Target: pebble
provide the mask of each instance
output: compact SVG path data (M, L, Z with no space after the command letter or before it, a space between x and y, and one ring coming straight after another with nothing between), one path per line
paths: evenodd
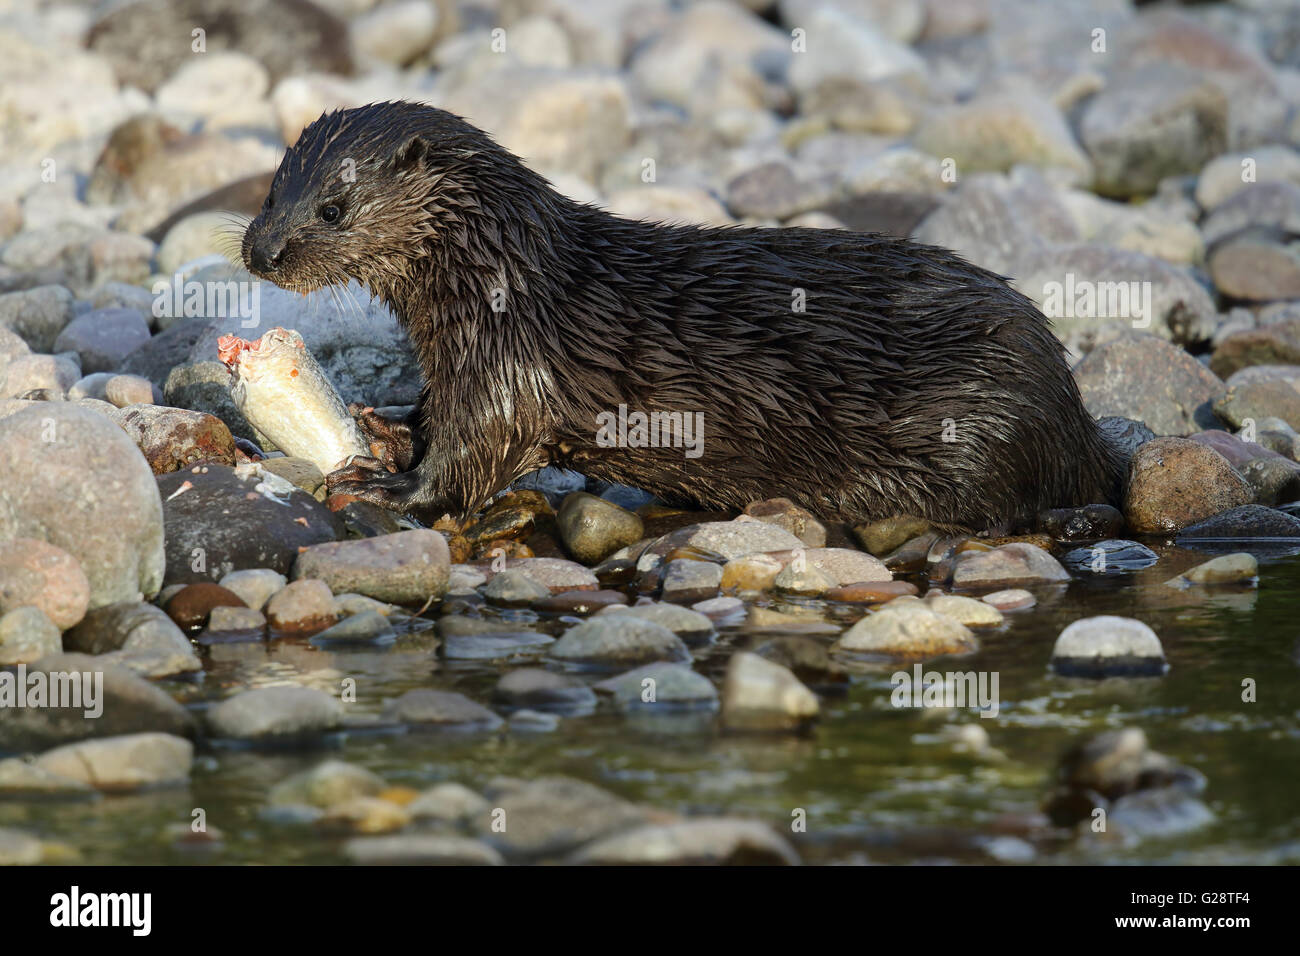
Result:
M259 569L247 569L231 572L220 579L219 585L239 597L246 606L259 611L265 607L271 596L284 588L288 582L285 576L274 570L263 568Z
M364 610L348 616L340 621L314 634L311 640L312 646L327 647L354 643L365 644L383 644L395 642L397 635L387 616L373 610Z
M978 642L966 626L959 621L935 610L927 602L905 597L893 601L858 621L833 644L832 653L880 655L904 659L919 659L951 654L970 653L978 648Z
M193 745L187 739L164 733L140 733L72 743L44 752L35 759L36 766L52 774L88 785L105 792L120 793L184 784L189 780L193 759Z
M56 338L75 316L75 297L68 289L57 285L43 285L24 290L0 294L0 326L10 329L19 335L33 351L45 353L53 351Z
M773 524L786 530L797 537L809 548L822 548L826 545L827 529L811 512L793 503L789 498L776 498L767 500L752 502L744 508L744 515Z
M1195 585L1217 585L1253 583L1257 581L1259 569L1257 559L1249 553L1240 552L1218 557L1193 568L1167 582L1171 587L1186 588Z
M409 691L385 704L384 713L386 717L404 724L462 730L490 731L498 728L504 722L498 715L460 693L427 689L418 689Z
M48 655L59 653L64 649L60 630L39 607L27 605L0 612L0 666L30 663Z
M1202 444L1181 438L1159 438L1140 446L1133 459L1124 504L1124 513L1130 528L1137 533L1166 533L1178 531L1209 517L1241 505L1251 504L1254 497L1249 485L1220 454Z
M802 730L818 717L820 708L817 696L810 690L787 668L746 651L737 651L730 657L721 692L722 724L729 730L751 732L789 732Z
M158 476L154 488L161 495L166 537L166 578L168 582L218 581L234 570L269 568L283 575L290 572L301 548L336 539L346 533L337 516L310 495L256 464L231 467L207 462ZM133 444L131 448L143 465Z
M10 709L0 723L0 751L19 752L39 751L73 741L153 731L185 737L193 736L196 724L190 713L167 693L130 670L99 657L75 653L47 655L27 667L29 682L33 673L77 673L103 676L102 692L97 685L96 708L103 708L97 719L86 719L86 706L62 707L27 707Z
M994 592L984 596L980 599L1003 612L1028 609L1036 605L1037 601L1032 593L1023 589L1007 589Z
M317 631L333 625L338 619L337 605L329 586L323 581L310 578L290 582L267 601L264 611L268 622L273 629L290 632Z
M166 613L180 627L191 630L196 630L205 625L214 607L242 607L246 604L237 594L217 584L206 582L201 582L184 586L169 598L165 606Z
M572 716L589 714L595 710L597 699L592 689L576 677L538 668L520 668L509 671L500 678L493 692L493 701L506 710L526 709Z
M1158 562L1159 556L1152 550L1139 542L1123 539L1107 539L1070 551L1063 556L1062 563L1076 574L1084 574L1108 576L1121 575L1141 570Z
M763 823L725 818L698 818L678 823L645 826L597 840L578 851L567 862L578 865L746 865L752 866L799 865L799 857L789 843Z
M472 827L477 836L511 860L521 862L562 855L603 836L648 822L645 810L591 784L567 777L548 776L529 780L498 778L491 782L483 794L493 811L474 817Z
M620 613L599 615L570 629L548 649L548 657L561 663L606 669L631 667L656 661L690 661L690 653L682 639L661 624Z
M233 466L237 463L234 439L228 427L219 419L208 413L147 405L134 405L114 411L112 417L139 448L155 474L162 474L179 470L201 462Z
M160 390L146 378L132 374L111 374L103 385L104 399L120 409L128 406L149 404L158 405L162 398Z
M242 691L210 708L205 716L213 736L265 742L302 741L338 727L342 719L342 706L338 700L322 691L307 687L277 686Z
M308 547L300 553L294 565L292 575L294 579L321 579L335 592L354 592L392 603L421 603L430 598L439 598L446 592L450 566L450 555L446 540L440 533L425 528L365 539L322 543Z
M814 565L806 566L801 569L797 568L794 562L782 569L773 582L774 589L781 592L798 596L814 597L823 595L837 584L835 580Z
M357 837L344 844L343 852L348 861L357 865L467 866L482 865L503 865L505 861L497 851L483 842L459 836L421 834L417 833L394 836Z
M620 549L634 543L642 538L644 531L642 519L637 515L605 499L583 492L577 492L566 497L556 516L556 525L566 548L577 560L590 565L596 564Z
M1074 372L1085 406L1094 416L1118 416L1139 420L1161 436L1184 436L1218 424L1210 405L1224 394L1226 387L1222 380L1184 350L1154 335L1130 332L1100 344L1079 362Z
M483 796L460 783L446 782L422 791L406 808L414 820L427 820L448 823L463 823L488 814L492 807Z
M539 613L547 613L585 615L601 611L610 607L628 605L628 596L620 591L608 590L590 591L574 590L551 595L538 600L532 604L532 608Z
M731 597L718 597L699 602L691 606L693 610L709 617L715 627L724 627L743 623L748 612L747 606L739 598Z
M997 607L990 602L957 595L942 594L936 591L932 591L926 594L925 601L935 612L953 619L969 628L984 627L995 627L1001 625L1004 619Z
M1179 533L1178 541L1192 541L1209 539L1260 538L1300 538L1300 518L1276 509L1257 505L1244 505L1224 511L1182 529Z
M629 607L615 606L602 610L598 616L621 614L661 624L688 643L697 643L708 640L715 632L714 622L705 614L672 603L648 603Z
M64 646L67 650L95 654L100 662L119 664L147 677L162 677L202 671L202 664L186 636L168 614L155 605L143 602L127 601L92 609L83 620L64 634Z
M295 774L277 783L267 797L272 805L302 804L323 809L363 797L376 796L384 790L386 785L383 779L365 768L339 760L332 759L324 761L309 769Z
M220 606L212 609L207 626L207 632L211 634L235 631L254 631L261 632L266 626L266 619L260 610L247 607L236 607Z
M587 590L598 590L600 586L595 574L589 569L575 562L557 558L534 557L508 560L505 570L518 569L538 583L548 588L554 593L576 589Z
M972 552L962 555L953 572L953 586L963 588L995 587L1000 589L1013 585L1050 583L1069 580L1069 574L1053 556L1043 549L1029 543L1011 543L983 552Z
M734 521L701 523L680 528L652 543L646 553L662 556L681 548L691 548L716 554L727 560L751 553L804 549L804 543L791 532L772 524L744 516Z
M509 729L516 732L533 733L547 733L557 731L562 723L559 715L524 709L512 713L509 717L508 722Z
M662 595L664 600L681 603L692 603L711 598L717 595L723 576L723 566L709 562L683 559L668 561L663 571L662 584Z
M0 419L0 445L7 451L0 463L0 539L37 538L63 550L78 562L90 585L90 607L154 596L162 586L164 570L163 514L157 482L133 442L105 416L64 403L45 403Z
M669 663L652 663L596 683L594 690L610 696L621 709L641 711L715 709L718 705L718 692L707 678L685 665Z
M129 353L150 339L150 331L144 316L132 309L111 308L95 310L80 315L63 328L53 344L53 352L76 352L80 358L80 366L83 374L98 372L115 372Z
M743 591L759 591L768 590L774 587L776 577L783 569L783 563L770 555L762 554L750 554L728 560L724 566L719 586L724 590L737 589Z
M917 586L908 581L896 580L852 584L831 588L825 592L824 597L828 600L840 601L850 603L885 603L899 596L915 595L919 592Z
M538 583L520 569L509 569L493 576L484 590L484 596L492 603L507 606L525 606L534 604L551 597L550 589Z
M0 542L0 614L28 605L39 608L60 631L76 625L84 616L90 600L90 585L77 560L65 551L40 539L19 537Z
M1058 637L1052 653L1052 668L1064 676L1093 677L1122 676L1160 676L1168 670L1161 642L1153 630L1142 622L1131 618L1103 615L1077 620L1064 629Z

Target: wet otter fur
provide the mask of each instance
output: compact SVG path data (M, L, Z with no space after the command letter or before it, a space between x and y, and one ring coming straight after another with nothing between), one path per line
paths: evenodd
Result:
M549 464L711 508L739 508L754 500L786 496L824 519L857 521L910 512L951 528L1009 527L1047 508L1117 500L1122 461L1084 408L1059 342L1033 304L998 277L944 250L878 235L814 229L675 226L629 221L567 199L481 130L442 110L399 101L328 113L307 128L279 165L263 209L247 227L241 250L249 271L291 290L306 291L356 278L391 307L406 329L422 368L425 390L411 426L424 442L408 470L391 473L374 460L361 460L328 476L329 489L430 520L447 513L464 518L521 475ZM702 455L691 458L682 447L603 447L598 438L601 413L617 415L621 405L631 412L703 413Z

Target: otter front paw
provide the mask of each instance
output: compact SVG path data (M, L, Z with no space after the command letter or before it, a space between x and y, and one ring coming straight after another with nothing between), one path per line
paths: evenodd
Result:
M348 408L374 458L391 470L404 471L412 466L416 456L416 444L415 435L409 420L388 418L379 414L373 407L354 402L349 404Z
M337 469L326 476L326 490L336 509L353 500L364 500L401 514L411 511L418 490L418 475L416 471L390 472L385 463L377 459L353 456L344 467Z

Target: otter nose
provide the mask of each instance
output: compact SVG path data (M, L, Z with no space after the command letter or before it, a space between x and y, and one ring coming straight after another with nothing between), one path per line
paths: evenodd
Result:
M250 263L256 272L274 272L280 264L284 250L284 242L277 237L264 235L255 240L251 245L250 254Z

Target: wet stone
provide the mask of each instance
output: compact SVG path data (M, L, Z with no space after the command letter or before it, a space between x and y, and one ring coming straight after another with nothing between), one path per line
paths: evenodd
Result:
M1259 505L1246 505L1226 510L1182 529L1177 540L1200 540L1250 538L1300 538L1300 519L1279 510Z
M815 638L802 635L780 635L756 640L748 650L788 669L801 681L809 686L823 690L847 683L848 674L844 667L832 658L825 643Z
M504 710L526 709L572 716L589 714L595 710L597 700L594 692L582 681L572 676L538 668L522 668L507 672L498 682L493 693L493 701Z
M259 633L266 627L266 618L260 611L247 607L218 607L213 609L208 621L207 630L209 634L244 631L254 631Z
M1218 557L1197 566L1166 582L1171 586L1179 588L1187 588L1196 585L1212 586L1217 585L1252 584L1257 581L1259 568L1257 559L1249 553L1241 552Z
M393 643L397 636L395 630L387 617L374 610L365 610L350 616L311 636L312 646L329 647L351 644L384 644Z
M607 590L597 591L570 591L554 595L550 595L533 603L532 608L539 613L569 614L584 615L596 613L608 607L627 605L628 597L620 591Z
M1057 540L1066 541L1111 538L1122 532L1124 525L1123 515L1114 506L1097 504L1074 508L1052 509L1041 513L1038 517L1039 529Z
M995 627L1003 624L1003 617L997 608L987 602L963 596L943 594L931 590L926 596L925 601L936 612L951 618L970 628L983 627Z
M690 661L690 652L679 637L661 624L623 614L617 613L597 616L568 630L547 652L551 659L570 665L607 669L631 667L660 660L675 661Z
M1114 676L1160 676L1169 669L1160 640L1149 626L1135 619L1109 615L1102 615L1075 621L1061 632L1053 649L1051 666L1061 676L1098 678Z
M708 640L714 633L714 622L707 616L697 611L688 609L679 605L666 603L648 603L628 607L616 606L600 612L601 617L616 614L623 614L663 625L688 643L697 643Z
M780 527L799 538L807 547L816 548L824 547L826 543L826 527L809 512L786 498L776 498L767 500L752 502L746 506L744 513L751 517Z
M212 610L216 607L242 607L246 604L237 594L216 584L208 582L200 582L184 586L167 601L165 608L167 614L179 627L189 630L196 630L206 623Z
M903 515L858 525L853 528L853 533L866 551L878 557L882 557L894 551L907 542L929 531L931 526L929 520L909 515Z
M620 549L641 539L644 532L642 518L610 501L579 491L566 497L556 517L556 523L565 546L576 559L586 564L596 564Z
M918 587L909 581L897 580L889 581L867 582L834 587L828 590L824 596L827 600L841 601L848 603L861 603L874 604L888 602L896 597L918 594Z
M662 596L664 600L682 603L690 603L710 598L717 594L723 578L723 569L720 565L709 562L680 559L668 562L664 571Z
M1055 582L1069 580L1069 574L1051 554L1032 544L1011 543L986 552L965 554L956 564L953 576L953 587L980 588Z
M558 730L562 722L560 717L554 713L542 712L526 709L514 711L508 718L508 726L511 731L525 733L549 733Z
M484 596L492 603L507 606L523 606L530 605L551 597L550 589L538 583L522 571L517 569L509 569L494 576L484 590Z
M264 742L287 742L311 739L337 727L342 722L342 706L338 700L322 691L310 688L285 686L262 688L243 691L211 707L207 712L207 722L214 736Z
M343 848L344 856L355 865L465 866L486 865L502 865L505 861L495 849L479 841L459 836L416 833L391 836L358 837L348 841Z
M261 610L273 595L285 587L288 582L285 576L271 569L245 569L227 574L218 582L220 586L236 595L250 608Z
M439 598L446 592L450 562L446 539L437 531L418 529L366 539L328 542L308 547L299 554L293 566L292 579L322 579L334 592L354 592L392 603L421 603L430 597Z
M510 859L529 860L560 856L603 836L647 822L646 811L591 784L565 777L543 777L533 780L498 778L489 785L484 794L490 806L502 810L508 823L503 832L495 827L492 813L474 817L473 826L478 836Z
M1031 608L1038 602L1032 593L1023 589L1007 589L985 595L980 599L1003 612L1023 610Z
M47 655L61 652L64 648L60 630L39 607L25 605L0 613L0 666L4 666L34 662Z
M789 669L750 652L736 651L730 659L721 692L723 725L729 730L749 732L792 732L804 729L818 717L820 708L817 696L802 683Z
M329 587L324 581L313 579L304 579L291 582L269 599L265 607L265 614L272 629L288 632L316 631L329 627L338 620L337 605Z
M642 827L601 839L579 850L568 862L589 865L799 865L799 858L787 841L760 822L719 818L700 818L683 822Z
M423 728L453 729L457 730L490 731L497 729L503 722L498 715L460 693L427 689L415 689L385 704L384 713L387 718L402 723Z
M966 626L951 617L937 612L925 602L908 598L899 598L855 623L832 647L832 653L867 655L906 659L915 659L972 652L978 648L978 642Z
M715 709L718 705L718 692L707 678L683 664L656 663L643 666L595 684L595 691L611 696L620 709L632 711L669 711Z
M1141 570L1156 563L1160 559L1156 553L1139 542L1122 539L1108 539L1070 551L1062 557L1062 563L1074 573L1109 576L1122 575Z

